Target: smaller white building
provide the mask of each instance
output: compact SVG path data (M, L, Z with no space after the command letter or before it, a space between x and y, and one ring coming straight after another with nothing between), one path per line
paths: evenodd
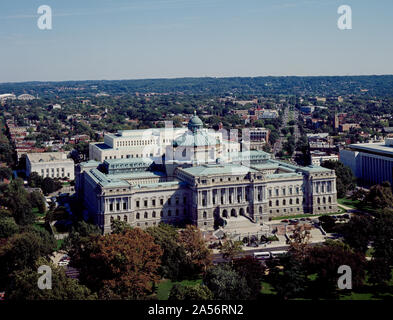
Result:
M67 158L67 154L63 152L50 152L46 153L26 153L26 175L29 176L32 172L36 172L44 178L48 177L53 178L65 178L70 180L74 180L74 161Z

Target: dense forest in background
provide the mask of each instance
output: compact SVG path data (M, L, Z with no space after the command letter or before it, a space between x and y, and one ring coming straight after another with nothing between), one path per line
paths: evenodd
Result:
M283 77L260 77L196 78L156 79L130 80L118 80L45 82L0 83L0 93L13 93L17 95L26 93L43 97L66 97L70 95L93 95L104 92L111 95L118 95L140 93L171 93L219 95L224 96L230 94L237 96L250 94L267 95L283 94L288 95L318 95L329 96L352 95L363 95L367 97L393 97L393 75L383 75L381 76L339 76L297 77L293 76Z

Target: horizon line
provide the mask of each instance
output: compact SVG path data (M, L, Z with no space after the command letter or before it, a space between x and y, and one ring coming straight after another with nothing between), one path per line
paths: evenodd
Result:
M15 81L0 82L0 85L7 84L37 83L50 83L73 82L83 82L106 81L132 81L155 80L169 80L192 79L219 79L242 78L291 78L289 77L297 78L307 78L330 77L356 77L389 76L393 76L393 73L388 73L384 74L358 74L336 75L272 75L248 76L241 75L243 76L230 75L232 76L185 76L163 77L130 78L106 79L103 78L99 79L85 79L77 80L73 79L59 80L37 80Z

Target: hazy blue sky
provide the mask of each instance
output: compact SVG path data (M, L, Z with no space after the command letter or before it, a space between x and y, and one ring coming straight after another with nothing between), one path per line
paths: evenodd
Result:
M379 74L393 74L393 0L166 0L0 0L0 82L40 80L125 79L197 76L320 75ZM44 4L50 5L53 11L53 29L49 31L39 30L37 26L37 8ZM343 4L351 5L353 13L353 29L342 31L337 28L337 8Z

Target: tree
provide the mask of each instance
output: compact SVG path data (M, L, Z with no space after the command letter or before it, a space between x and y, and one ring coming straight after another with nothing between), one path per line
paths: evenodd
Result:
M45 213L46 211L46 207L45 200L41 192L37 191L34 191L29 194L29 199L32 207L38 208L38 211L41 213Z
M338 161L329 160L322 162L321 166L335 171L336 175L337 197L341 198L346 196L347 192L354 189L356 185L356 180L350 168L346 166L342 163Z
M369 241L370 241L374 232L373 222L370 217L366 216L352 216L348 223L344 224L340 227L338 231L344 236L344 241L352 248L356 251L365 254L368 248Z
M113 234L120 234L124 232L128 229L130 229L132 228L127 222L119 220L114 220L111 224L112 235Z
M31 205L29 200L29 196L27 192L23 186L23 180L18 178L14 180L9 184L5 188L3 192L2 196L0 196L0 203L8 208L11 212L17 224L21 225L25 225L33 223L35 219L35 215L32 211Z
M366 205L370 205L375 208L380 209L389 208L393 207L393 197L392 190L391 186L389 182L385 182L380 185L375 185L371 187L369 192L366 197L365 196L364 202Z
M238 274L243 276L246 280L247 284L251 291L251 299L256 299L261 290L261 282L263 278L266 269L258 260L251 256L247 256L242 258L236 259L233 260L233 268Z
M323 216L319 217L319 220L321 224L323 229L327 232L332 232L336 225L335 220L334 218L328 215L321 215Z
M21 270L27 268L33 268L38 258L49 256L56 247L56 243L53 237L46 231L40 231L33 229L27 229L18 234L14 234L11 238L9 238L5 245L0 248L0 271L1 276L5 276L9 275L16 270Z
M362 284L365 277L365 258L363 254L354 252L346 245L338 241L331 241L318 246L311 247L304 263L305 270L307 270L309 274L316 274L317 278L313 283L313 295L335 295L337 288L337 281L340 275L338 273L338 268L343 265L347 265L351 267L352 273L352 280L353 288L359 287Z
M0 181L4 180L5 179L10 180L12 176L12 170L10 168L6 167L0 167Z
M69 278L66 275L63 268L54 265L46 260L42 259L39 263L37 263L34 269L28 268L22 270L16 271L11 275L10 280L11 284L7 291L9 294L6 299L13 300L88 300L97 299L97 295L92 293L86 286L79 284L77 280ZM41 275L36 271L40 265L49 265L52 271L52 290L42 290L38 288L37 283L38 279Z
M236 241L228 240L226 241L225 241L220 250L220 254L222 254L223 258L227 260L233 262L231 261L237 257L237 256L243 252L243 243L240 241Z
M369 265L370 278L373 283L384 284L391 279L391 267L393 264L393 242L392 238L393 232L393 213L389 210L384 210L383 212L379 213L374 221L374 225L375 231L373 237L373 259Z
M179 234L175 228L167 224L160 224L157 226L148 228L146 231L154 238L155 243L159 245L163 249L163 253L159 270L162 277L168 278L174 280L181 280L192 275L193 269L193 265L189 256L187 256L185 248L180 242Z
M15 222L14 218L10 217L0 216L0 238L7 238L11 236L19 231L19 227L18 226Z
M296 255L290 253L281 258L279 262L273 262L269 267L270 272L268 277L269 281L272 285L277 293L278 297L282 299L288 299L298 297L302 295L305 291L307 286L307 276L302 262L297 255Z
M90 288L98 292L100 298L121 299L142 299L152 292L153 284L159 279L158 272L162 250L158 245L154 243L154 239L147 233L138 228L127 230L121 234L108 234L104 236L90 236L90 240L85 242L80 247L70 253L73 260L73 265L80 269L80 277L81 283L85 284Z
M311 226L304 224L302 225L297 225L294 230L292 234L292 235L289 236L290 245L289 252L300 261L303 261L308 253L308 246L311 235L310 230L311 230Z
M31 173L28 178L28 185L33 188L41 188L43 180L43 178L36 172L31 172Z
M42 189L44 194L47 195L51 193L55 192L61 189L62 187L62 183L59 181L57 181L49 177L47 177L42 181L41 188Z
M227 264L222 264L208 269L204 277L203 282L212 292L214 296L214 299L223 300L246 300L250 298L252 293L250 288L248 287L246 279L240 275Z
M201 231L196 227L192 225L188 225L185 229L180 232L180 241L185 250L186 254L190 259L195 268L195 274L206 270L211 263L211 251L207 248L205 240L203 239Z
M189 285L175 284L172 288L169 295L169 300L212 300L213 298L213 294L208 287L202 284L193 285Z

